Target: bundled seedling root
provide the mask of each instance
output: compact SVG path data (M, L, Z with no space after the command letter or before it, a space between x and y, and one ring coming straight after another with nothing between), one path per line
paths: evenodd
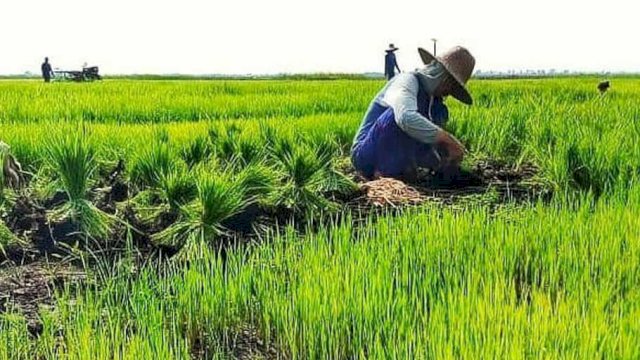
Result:
M381 178L376 180L367 182L362 185L362 189L365 194L366 202L372 205L379 207L390 206L395 207L399 206L419 204L425 200L424 196L414 188L399 180L388 178Z

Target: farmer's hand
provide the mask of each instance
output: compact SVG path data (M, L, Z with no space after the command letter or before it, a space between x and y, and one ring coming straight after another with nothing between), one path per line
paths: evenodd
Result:
M464 147L459 140L458 140L452 135L441 129L436 136L436 146L441 148L445 150L445 155L442 160L441 166L455 165L459 164L462 160L464 156L465 151Z

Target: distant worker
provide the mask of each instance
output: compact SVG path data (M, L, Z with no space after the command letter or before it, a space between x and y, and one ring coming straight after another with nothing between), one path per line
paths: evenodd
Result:
M397 68L398 73L401 71L397 63L395 52L399 49L392 43L386 51L385 60L385 76L387 80L391 80L395 75L395 71Z
M51 79L53 75L53 73L51 65L50 65L48 57L45 57L45 61L44 62L41 66L42 76L44 80L47 84Z
M468 50L462 47L456 47L436 58L421 47L418 50L425 66L415 71L401 73L386 84L371 103L354 140L351 151L351 160L356 170L366 178L391 177L409 181L416 181L418 167L427 168L442 174L457 174L465 151L463 146L457 139L442 128L448 119L448 110L444 103L444 98L449 95L466 104L472 104L472 99L465 86L473 71L475 64L475 60Z
M608 80L604 80L606 81L601 81L598 85L598 89L602 95L603 94L610 88L610 81Z

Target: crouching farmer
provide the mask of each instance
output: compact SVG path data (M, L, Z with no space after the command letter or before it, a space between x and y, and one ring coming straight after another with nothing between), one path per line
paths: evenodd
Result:
M366 178L391 177L409 181L415 181L418 167L428 168L438 171L457 169L464 156L464 148L456 138L442 129L448 118L448 110L442 99L449 95L468 105L473 102L465 86L473 71L475 59L465 48L456 47L436 58L421 47L419 52L425 67L415 71L400 74L387 83L371 103L354 140L351 151L351 160L357 171Z

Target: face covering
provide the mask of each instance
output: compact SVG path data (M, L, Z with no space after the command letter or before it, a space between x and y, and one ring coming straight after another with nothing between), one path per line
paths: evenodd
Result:
M416 71L419 76L420 81L422 86L427 93L431 96L446 77L447 73L443 65L436 61L432 61L431 63L420 69Z
M434 99L433 95L438 86L443 82L447 75L446 70L443 65L436 61L432 61L431 63L422 68L417 70L416 72L423 88L429 96L429 106L428 110L429 118L432 119L431 112Z

